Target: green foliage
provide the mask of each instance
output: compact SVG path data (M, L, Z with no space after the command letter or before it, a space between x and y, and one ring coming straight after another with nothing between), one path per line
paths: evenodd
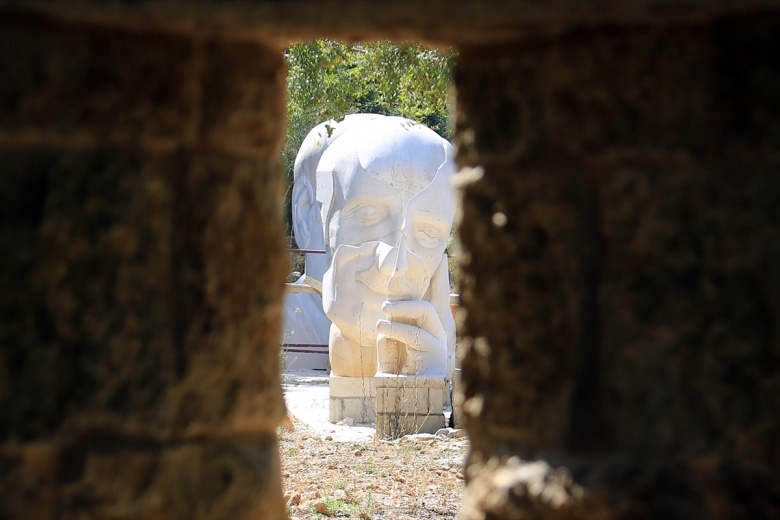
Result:
M450 69L455 55L454 51L428 48L414 43L395 44L391 42L344 43L327 40L319 40L293 44L284 51L288 68L287 131L282 154L287 168L288 186L292 184L294 160L301 143L311 128L328 119L338 120L351 113L365 112L406 117L427 125L445 138L449 137L448 116L448 90L450 82ZM289 191L284 204L287 209L286 222L290 224Z
M339 119L350 113L367 112L408 117L429 126L443 136L447 137L447 91L450 81L450 69L454 51L425 48L417 43L399 44L384 42L349 44L325 40L293 44L285 52L288 69L288 137L306 133L313 125L330 118Z

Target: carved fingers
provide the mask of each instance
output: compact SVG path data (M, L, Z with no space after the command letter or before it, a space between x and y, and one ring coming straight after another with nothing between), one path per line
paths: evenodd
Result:
M425 351L434 348L439 348L439 344L446 344L447 336L439 316L431 304L426 301L386 301L381 308L388 320L378 320L377 325L377 332L382 334L386 337L400 341L413 349Z
M395 302L385 302L382 309L388 319L377 320L377 342L380 371L400 373L410 375L437 375L444 374L446 370L447 336L439 316L428 301L397 301ZM388 370L389 365L396 367Z

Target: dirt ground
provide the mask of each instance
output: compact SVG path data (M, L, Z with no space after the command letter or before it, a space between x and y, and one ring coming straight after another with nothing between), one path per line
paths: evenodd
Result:
M467 438L451 438L421 435L405 437L395 441L370 440L359 442L336 441L330 436L311 429L304 423L292 416L293 430L279 427L280 451L285 498L288 504L287 511L292 519L311 519L331 517L380 520L429 519L433 520L454 519L458 516L463 488L463 461L468 448Z

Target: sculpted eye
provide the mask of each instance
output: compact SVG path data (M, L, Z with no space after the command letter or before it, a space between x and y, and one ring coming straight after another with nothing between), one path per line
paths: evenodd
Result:
M418 230L422 233L427 237L432 239L436 239L440 238L440 234L439 230L433 227L429 226Z
M360 205L353 213L352 218L358 223L364 225L370 225L380 221L384 218L385 212L375 206L365 205Z
M438 244L441 237L441 231L439 228L432 226L421 226L416 229L416 237L419 243L425 247L434 247Z

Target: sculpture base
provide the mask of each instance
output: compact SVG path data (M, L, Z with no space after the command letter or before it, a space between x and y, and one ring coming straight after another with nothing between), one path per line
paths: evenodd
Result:
M445 395L445 379L441 377L409 376L379 373L375 377L376 397L376 419L377 437L384 439L395 439L407 434L426 433L434 433L446 425L443 410Z
M452 388L452 425L456 428L462 428L463 419L462 416L462 405L463 401L462 390L463 390L462 383L462 372L460 368L456 368L453 373Z
M350 417L357 423L370 424L375 422L376 396L374 377L354 377L336 376L331 373L329 380L330 406L329 418L330 422L336 423Z

